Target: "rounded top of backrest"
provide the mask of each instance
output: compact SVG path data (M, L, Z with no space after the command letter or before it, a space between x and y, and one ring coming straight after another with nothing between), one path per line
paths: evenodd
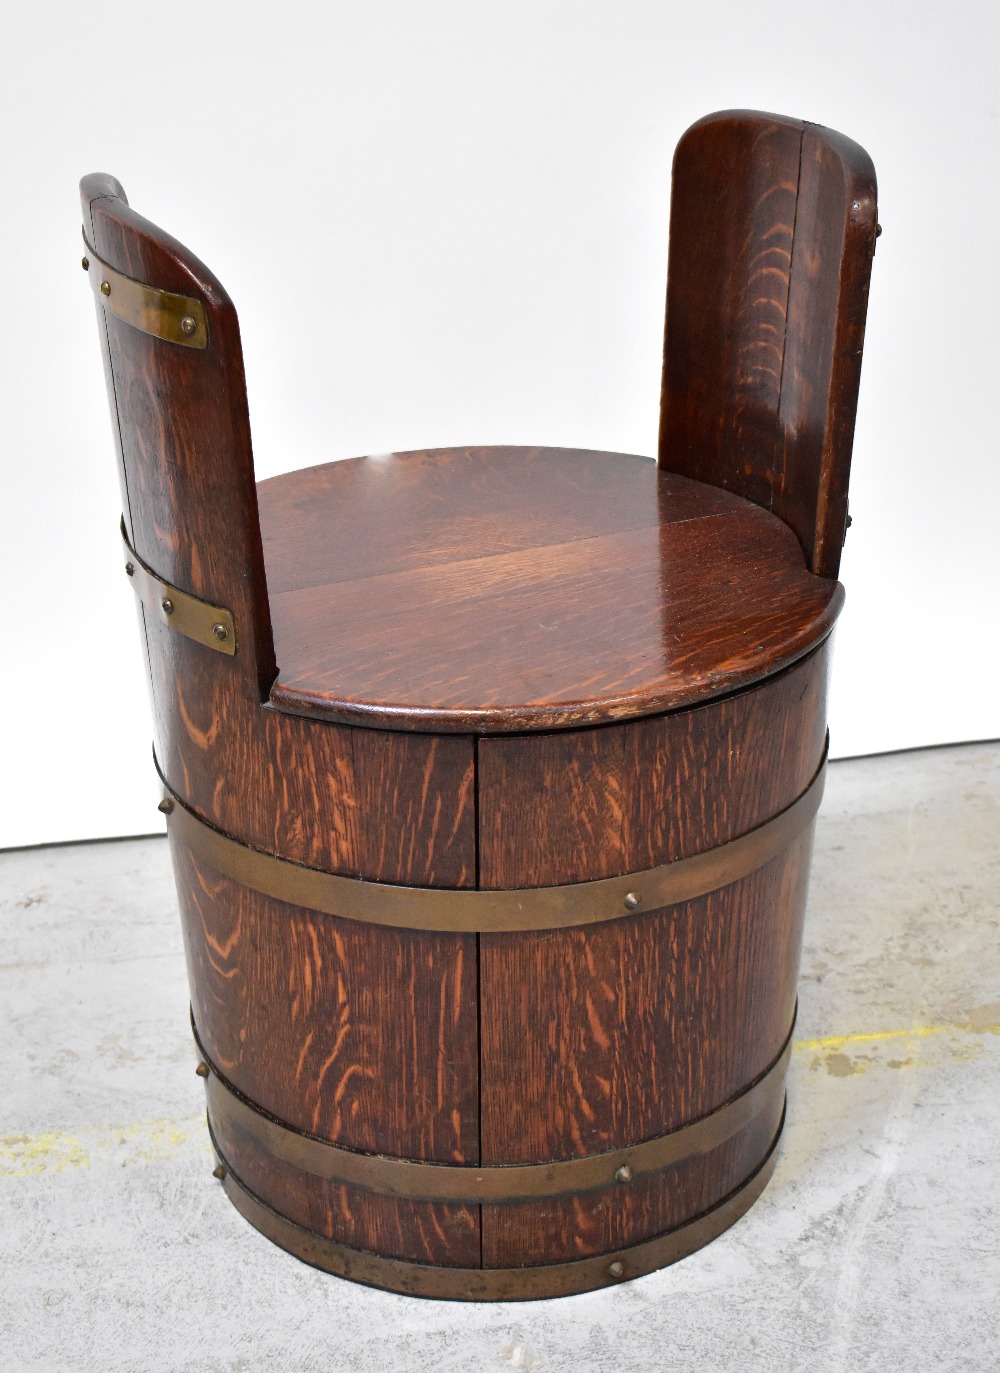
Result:
M202 261L183 244L131 208L121 183L107 173L94 173L84 177L80 184L83 230L86 245L98 258L123 275L165 291L198 296L219 321L229 315L235 323L235 311L232 301L218 279Z

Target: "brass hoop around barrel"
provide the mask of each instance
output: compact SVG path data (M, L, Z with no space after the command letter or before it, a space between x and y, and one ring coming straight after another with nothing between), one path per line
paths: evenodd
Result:
M412 1296L440 1299L496 1301L553 1298L613 1285L664 1268L702 1247L735 1223L757 1200L773 1173L784 1120L783 1113L775 1138L763 1162L749 1178L713 1208L689 1222L646 1242L593 1257L562 1263L511 1268L471 1269L430 1265L384 1257L331 1240L285 1218L256 1196L234 1173L213 1139L228 1197L245 1219L274 1243L310 1265L349 1280Z
M576 1194L627 1183L711 1151L776 1106L784 1091L784 1082L792 1041L792 1029L778 1057L754 1082L711 1113L667 1133L630 1146L576 1158L533 1164L475 1166L447 1164L360 1152L303 1133L272 1116L243 1096L222 1076L205 1051L192 1023L197 1049L204 1064L209 1126L214 1139L231 1129L248 1138L265 1153L319 1178L364 1188L382 1195L414 1200L475 1204L515 1203L532 1199Z
M813 821L823 796L826 750L812 782L792 804L758 827L720 846L647 870L616 877L555 886L497 890L408 887L343 876L308 867L249 846L220 831L196 815L169 786L156 764L171 804L167 831L219 874L275 899L330 915L388 926L437 931L492 933L562 928L592 924L659 909L704 895L749 874L779 855Z

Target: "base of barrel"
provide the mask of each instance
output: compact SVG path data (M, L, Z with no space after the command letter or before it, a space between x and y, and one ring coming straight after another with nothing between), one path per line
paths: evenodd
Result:
M593 1257L561 1263L511 1268L479 1269L437 1266L401 1260L350 1247L313 1232L277 1213L242 1183L216 1148L226 1194L241 1215L268 1239L307 1264L350 1281L406 1295L432 1299L478 1301L525 1301L552 1298L613 1286L671 1265L704 1246L734 1224L759 1198L774 1171L785 1117L784 1110L774 1139L764 1160L750 1177L714 1207L682 1225L643 1243Z

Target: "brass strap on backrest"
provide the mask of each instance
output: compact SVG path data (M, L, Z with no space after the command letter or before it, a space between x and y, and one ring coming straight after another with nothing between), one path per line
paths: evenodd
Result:
M552 886L501 890L424 888L374 882L314 869L263 851L230 837L195 815L169 787L157 764L167 794L161 807L167 814L170 836L221 875L278 900L326 914L388 926L422 930L488 933L551 929L588 925L656 910L700 897L744 877L780 855L813 821L823 796L826 752L813 781L795 802L760 826L720 846L657 867L619 877Z
M125 572L144 607L158 620L171 629L209 648L230 656L235 655L237 647L236 628L231 611L194 596L163 580L140 559L128 541L123 520L120 529L123 546Z
M98 300L116 317L147 334L184 347L199 350L207 349L209 340L207 318L203 302L196 298L158 288L125 276L100 259L84 238L85 254L82 262Z

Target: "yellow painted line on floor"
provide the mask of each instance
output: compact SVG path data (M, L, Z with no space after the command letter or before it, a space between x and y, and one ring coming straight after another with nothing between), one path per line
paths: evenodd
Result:
M158 1118L123 1126L95 1127L74 1132L60 1131L0 1136L0 1180L33 1177L72 1170L89 1169L96 1164L129 1165L174 1159L184 1152L211 1153L203 1112L181 1119ZM962 1024L919 1025L901 1029L797 1040L794 1044L795 1051L833 1057L850 1048L890 1041L915 1041L946 1034L963 1036L1000 1033L1000 1023L968 1023Z
M859 1045L859 1043L879 1043L886 1039L928 1039L934 1034L954 1034L961 1026L913 1026L907 1030L876 1030L868 1034L832 1034L823 1039L796 1039L794 1047L798 1053L836 1053L850 1045Z
M982 1026L974 1031L968 1026L948 1024L942 1025L920 1025L905 1029L847 1035L794 1041L794 1050L805 1052L820 1052L839 1051L846 1047L892 1040L918 1040L941 1034L953 1034L965 1032L1000 1034L1000 1024Z
M172 1159L192 1147L199 1153L210 1153L204 1114L199 1113L183 1119L153 1119L124 1126L96 1127L73 1132L58 1131L0 1136L0 1179L29 1177L72 1170L88 1169L99 1163L122 1166Z

